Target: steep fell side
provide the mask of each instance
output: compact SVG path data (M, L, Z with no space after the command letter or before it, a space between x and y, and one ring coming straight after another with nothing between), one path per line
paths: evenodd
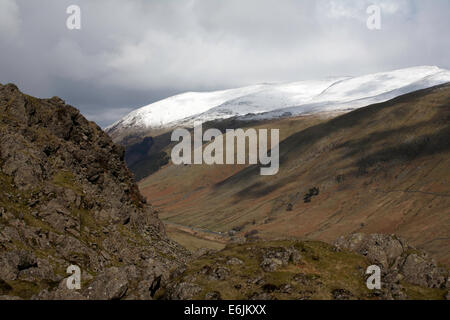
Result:
M48 299L118 299L127 298L150 299L159 285L167 279L169 270L183 263L189 257L184 249L167 239L163 226L154 211L141 196L131 174L124 164L124 149L114 143L95 123L87 121L76 108L66 105L60 98L38 99L21 93L15 85L9 84L0 88L0 296L9 297ZM65 281L68 276L66 270L71 264L81 267L81 290L68 290Z

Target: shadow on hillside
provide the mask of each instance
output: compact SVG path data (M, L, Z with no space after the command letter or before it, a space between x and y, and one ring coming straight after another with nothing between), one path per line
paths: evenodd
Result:
M384 162L397 161L395 160L409 161L419 157L432 155L445 152L450 150L450 127L447 127L434 134L418 136L411 142L402 143L398 145L382 149L367 156L360 158L356 163L359 168L359 173L363 174L367 173L367 169L379 163ZM359 144L356 144L350 153L355 155Z
M439 107L438 115L431 120L400 128L372 133L364 138L352 140L334 147L333 150L341 148L347 149L342 159L350 158L355 160L352 165L359 167L357 175L366 173L367 169L379 163L397 160L408 161L420 157L450 151L450 124L449 106L445 104ZM404 95L383 103L376 104L356 110L294 134L283 140L280 144L280 171L288 160L298 154L305 152L317 142L327 136L331 137L339 131L361 125L361 120L377 119L377 114L390 108L394 108L391 112L400 117L409 111L402 108L395 108L400 103L407 103L416 104L418 99L438 90L445 89L450 91L450 83L438 86L418 91ZM246 168L234 175L220 182L215 185L217 191L228 185L239 186L243 188L235 195L239 198L255 198L264 196L290 182L295 181L296 177L273 178L275 183L268 184L264 178L259 177L260 165L254 165ZM390 138L416 132L422 127L432 127L445 125L446 127L433 134L417 136L411 141L396 144L391 143L387 147L367 155L363 154L368 145L374 145L380 142L384 142ZM247 185L256 179L260 181Z
M129 139L140 140L140 141L126 147L125 158L126 164L133 173L136 181L138 181L154 173L169 162L171 156L164 151L178 143L176 142L172 142L171 139L172 132L167 132L159 135L144 137L133 136ZM206 122L202 124L203 132L210 128L215 128L223 132L227 129L247 128L256 124L260 125L263 122L255 120L249 121L242 121L234 118ZM189 129L192 135L193 129Z

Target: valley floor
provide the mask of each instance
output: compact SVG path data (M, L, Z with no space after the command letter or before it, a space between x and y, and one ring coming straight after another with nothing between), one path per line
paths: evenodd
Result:
M163 221L166 228L166 232L168 237L172 240L180 244L187 249L192 252L196 251L203 248L216 250L220 250L224 248L229 239L222 235L209 231L191 227L179 225L171 222Z

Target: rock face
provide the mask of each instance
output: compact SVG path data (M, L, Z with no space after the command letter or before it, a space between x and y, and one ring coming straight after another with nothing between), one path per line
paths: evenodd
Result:
M264 250L260 266L264 271L269 272L275 271L279 268L285 266L289 264L289 262L297 263L301 260L301 256L298 251L294 248L288 248L280 247L278 248L272 248Z
M60 98L38 99L21 93L15 85L0 85L0 200L0 296L7 297L50 299L121 299L129 298L148 299L156 293L151 289L156 279L163 282L167 280L169 270L183 264L188 257L186 251L166 237L163 226L154 211L141 196L131 174L124 164L124 149L113 142L95 123L87 121L76 108L66 105ZM66 270L69 265L79 265L81 272L81 290L69 290L65 284Z
M370 263L380 266L383 280L382 293L385 298L405 298L402 291L403 287L401 281L419 286L429 288L450 289L450 280L448 270L438 267L434 259L430 258L426 252L420 251L409 245L402 239L394 235L374 234L369 235L358 233L336 239L335 246L340 250L344 249L355 252L367 257Z

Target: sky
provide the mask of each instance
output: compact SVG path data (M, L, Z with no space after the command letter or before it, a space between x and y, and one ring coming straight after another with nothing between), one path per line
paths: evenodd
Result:
M104 127L119 119L132 110L175 94L190 91L205 91L232 88L259 83L284 82L324 78L334 76L353 76L421 65L436 65L450 70L450 0L180 0L0 0L0 83L16 83L23 92L43 98L57 96L79 109L89 119ZM67 29L66 22L70 15L66 11L71 4L79 6L81 14L81 29ZM380 30L370 30L366 23L370 15L366 10L371 4L380 7Z

